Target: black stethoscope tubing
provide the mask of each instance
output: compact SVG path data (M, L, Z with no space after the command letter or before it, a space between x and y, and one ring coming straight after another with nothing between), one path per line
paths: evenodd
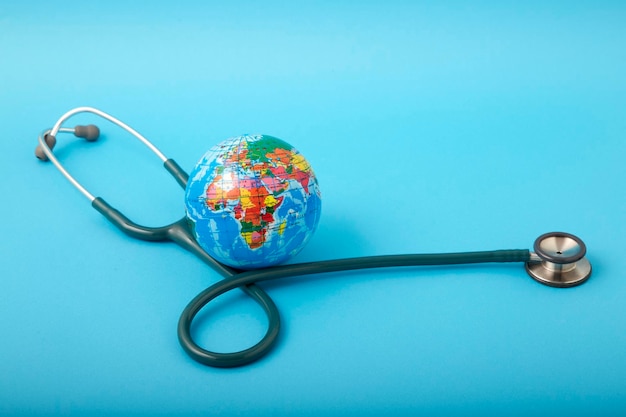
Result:
M531 256L528 250L500 250L494 251L436 254L391 255L352 258L287 265L258 270L241 272L214 284L204 290L191 300L182 313L178 323L178 338L183 349L195 360L206 365L217 367L230 367L244 365L264 356L272 347L279 333L280 325L280 318L275 305L271 300L264 298L265 292L255 285L260 282L316 274L320 274L363 269L434 265L445 265L492 262L527 262ZM197 345L191 335L191 326L195 317L207 304L221 295L236 288L243 288L264 310L268 319L267 332L260 342L248 349L232 353L220 353L209 351Z
M240 271L221 264L208 255L197 243L190 232L186 217L168 226L154 228L141 226L133 222L103 199L96 196L91 205L127 235L136 239L152 241L173 241L193 253L226 278L209 287L196 296L183 311L179 320L177 331L180 344L190 357L203 364L215 367L232 367L244 365L254 361L267 354L275 343L280 332L280 314L271 297L262 289L255 284L259 282L299 276L363 269L410 266L446 265L496 262L528 262L530 258L530 251L525 249L435 254L417 254L376 256L352 258L286 265L250 271ZM221 295L236 288L240 288L263 308L268 320L267 331L260 341L252 347L241 351L229 353L221 353L210 351L199 346L192 337L192 323L198 312L210 302ZM166 168L181 184L186 183L188 175L170 158L166 163Z

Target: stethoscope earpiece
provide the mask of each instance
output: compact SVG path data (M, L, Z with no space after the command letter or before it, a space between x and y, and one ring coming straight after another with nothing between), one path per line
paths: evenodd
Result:
M43 146L40 144L36 146L35 151L35 156L40 160L45 162L49 160L49 159L44 150ZM53 136L44 133L43 138L50 151L55 147L56 143L56 138Z
M59 128L57 131L67 133L72 133L77 137L83 138L89 142L95 141L99 138L100 132L99 128L95 125L91 124L86 126L78 125L73 128ZM51 130L46 130L41 136L42 140L44 140L50 153L56 144L56 136L50 134ZM35 156L42 161L47 161L50 159L44 150L44 148L41 143L35 148Z
M531 260L526 263L526 270L532 278L545 285L562 288L576 286L582 284L590 277L592 270L591 265L585 257L586 247L583 241L575 235L563 232L551 232L542 235L535 240L534 247L535 254L531 254Z

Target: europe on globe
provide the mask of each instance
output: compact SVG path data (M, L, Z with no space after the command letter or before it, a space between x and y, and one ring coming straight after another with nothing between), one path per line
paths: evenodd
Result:
M315 231L321 215L321 196L317 180L309 163L294 147L279 139L268 135L244 135L228 139L213 147L201 158L190 174L185 193L186 212L199 245L212 257L222 263L238 269L251 269L267 267L286 261L300 251Z

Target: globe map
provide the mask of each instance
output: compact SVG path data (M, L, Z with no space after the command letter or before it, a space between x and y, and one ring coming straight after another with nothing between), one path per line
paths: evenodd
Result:
M196 239L202 248L215 259L227 265L242 269L251 269L271 266L285 261L300 251L316 229L321 213L321 198L318 183L310 164L294 147L275 137L264 135L244 135L228 139L210 149L195 166L190 175L185 194L187 216L192 225Z

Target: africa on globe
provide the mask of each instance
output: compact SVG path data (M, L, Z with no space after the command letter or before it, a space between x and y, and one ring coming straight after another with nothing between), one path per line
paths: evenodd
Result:
M228 139L210 149L195 166L190 175L185 194L186 212L198 243L207 253L220 262L235 268L248 269L262 268L282 263L299 252L315 231L321 215L321 196L317 180L309 163L294 147L279 139L268 135L244 135Z

